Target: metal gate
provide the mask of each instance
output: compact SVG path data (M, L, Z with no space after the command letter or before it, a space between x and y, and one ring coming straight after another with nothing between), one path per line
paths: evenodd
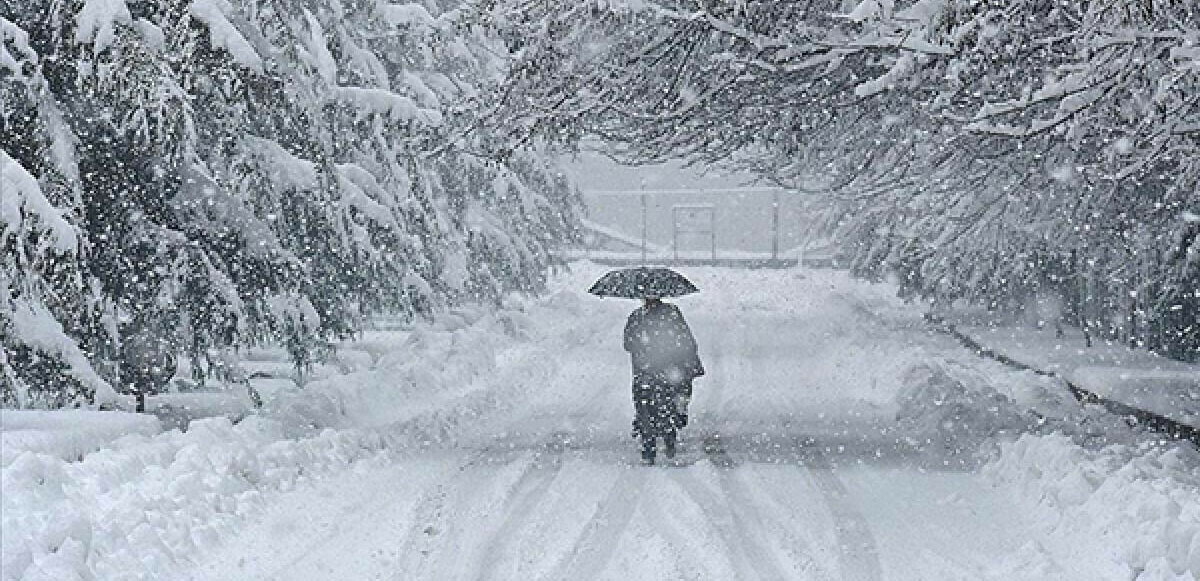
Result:
M679 260L679 239L681 234L688 238L697 235L708 235L711 259L715 261L717 257L715 221L716 211L715 204L677 204L672 207L673 221L672 244L672 253L675 260Z

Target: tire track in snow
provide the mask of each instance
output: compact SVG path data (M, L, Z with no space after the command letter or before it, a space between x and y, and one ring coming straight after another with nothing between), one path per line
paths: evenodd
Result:
M704 414L704 423L708 431L702 438L702 446L706 457L718 470L721 496L709 491L695 477L691 471L673 472L672 477L685 493L700 506L707 517L713 522L715 530L731 553L731 561L740 572L738 577L742 579L757 578L763 580L788 580L791 576L785 574L777 558L761 534L764 522L755 504L742 489L734 476L736 464L726 451L723 441L712 420L713 407L722 404L724 392L730 375L728 367L732 360L726 356L726 333L718 333L713 367L715 371L707 388L710 407ZM735 326L734 349L742 351L744 328Z
M849 494L818 442L808 437L797 437L792 440L791 460L804 469L819 492L829 511L834 524L837 554L842 579L849 581L877 581L882 579L882 571L876 540L864 515L848 500ZM797 405L793 397L785 396L793 407Z
M667 509L659 502L647 502L639 506L648 521L656 524L655 530L678 555L688 558L686 564L704 566L701 561L716 555L723 559L724 554L712 551L708 535L697 535L691 523L681 523L677 521L678 516ZM678 578L709 578L713 579L736 578L734 571L730 569L718 571L706 570L702 576L697 572L680 574ZM700 555L702 559L691 559L692 555ZM732 561L721 559L732 566Z
M762 559L773 571L782 573L779 579L791 579L795 575L782 575L783 570L777 554L772 552L768 535L768 522L774 521L778 524L777 520L764 516L759 503L754 500L750 491L743 478L738 475L744 476L746 471L721 471L720 483L727 498L731 499L731 506L745 509L735 513L748 533L757 531L760 537L757 543L751 547L756 552L766 552ZM829 578L828 573L820 569L815 560L805 551L796 551L804 554L803 570L807 573L819 574L819 578Z
M728 469L734 467L734 462L725 449L720 434L716 432L713 432L702 436L702 447L704 452L710 463L719 468Z
M877 581L882 579L882 571L876 540L864 515L848 500L849 494L829 460L816 442L805 438L794 438L792 446L795 462L806 469L827 507L834 522L838 561L842 579L846 581ZM868 324L889 330L896 330L884 318L858 301L843 293L834 293ZM799 405L790 394L781 394L792 408L798 409Z
M631 466L622 470L604 498L600 500L582 535L576 540L568 556L548 579L593 579L604 571L614 554L622 533L628 528L641 497L647 475L647 470Z
M671 474L675 481L688 496L699 505L730 552L731 560L739 571L738 579L756 578L764 581L787 580L792 577L784 573L774 553L767 547L765 539L761 538L761 529L750 525L763 523L753 504L746 499L730 494L731 490L727 481L733 472L722 468L720 477L722 496L708 490L691 475L680 472ZM748 520L744 514L754 514Z
M424 495L413 510L413 527L402 543L400 554L410 556L415 562L410 560L404 576L411 579L429 578L426 569L430 564L430 559L435 556L438 547L446 542L442 533L450 529L446 520L453 520L453 503L449 501L452 493L459 492L465 486L479 486L479 481L464 482L462 478L465 473L482 465L496 454L495 449L483 448L474 451L445 479Z
M328 523L322 527L321 534L313 537L311 541L305 543L298 550L288 547L280 554L287 555L286 560L276 561L269 572L260 578L272 581L278 580L282 581L295 578L297 574L295 570L325 549L334 544L345 544L337 542L346 537L362 531L352 523L348 523L339 520ZM374 512L386 511L389 500L384 497L377 497L370 504L369 508L357 503L340 508L348 509L349 513Z
M848 492L823 452L816 446L812 446L805 461L808 471L821 494L833 517L837 546L838 560L844 581L875 581L883 578L876 541L864 516L848 499ZM804 443L797 440L798 449Z
M563 417L558 429L552 432L542 446L530 467L515 485L504 508L505 517L500 525L490 536L484 549L475 578L482 580L504 578L500 573L505 558L515 553L521 539L520 533L534 513L536 508L560 473L564 463L563 455L573 437L568 428L586 417L588 412L605 393L599 391Z
M481 559L476 579L491 579L504 578L500 573L502 563L505 558L515 552L515 547L520 539L520 532L551 485L556 480L563 465L562 450L561 446L556 449L552 444L547 446L549 458L537 457L514 487L509 501L504 509L505 517L501 524L490 536Z
M582 532L562 559L545 578L552 579L581 579L594 578L602 572L611 560L621 536L632 520L641 495L646 477L646 471L630 465L618 465L618 473L613 484L605 495L597 504L596 508ZM582 417L605 392L599 391L580 407L571 416Z

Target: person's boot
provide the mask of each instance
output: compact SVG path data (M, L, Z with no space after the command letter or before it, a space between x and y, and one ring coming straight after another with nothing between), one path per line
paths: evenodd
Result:
M655 439L651 437L643 440L641 457L643 465L652 465L655 463L656 449Z
M663 436L664 450L665 456L669 459L673 459L676 454L676 439L677 435L674 431Z

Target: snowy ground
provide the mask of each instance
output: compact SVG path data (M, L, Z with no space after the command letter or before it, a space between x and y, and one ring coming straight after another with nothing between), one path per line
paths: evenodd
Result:
M631 302L593 299L581 291L603 270L583 263L547 299L517 302L497 315L468 310L412 332L375 333L344 348L345 370L295 392L270 393L261 414L234 425L222 418L195 421L189 431L126 435L81 459L34 450L6 450L3 472L3 578L394 579L1195 579L1200 573L1200 457L1192 447L1155 441L1071 400L1061 383L974 357L950 338L925 329L918 310L890 299L890 289L851 281L838 271L684 270L704 292L678 301L696 333L709 374L699 380L680 458L668 465L639 467L630 429L629 368L618 338Z
M1145 350L1133 349L1117 341L1100 338L1089 348L1080 330L1065 326L1061 338L1049 324L1040 330L1029 324L1021 325L996 321L998 317L968 312L951 318L959 331L995 351L1028 365L1054 373L1097 395L1200 429L1200 364L1190 364L1161 357Z

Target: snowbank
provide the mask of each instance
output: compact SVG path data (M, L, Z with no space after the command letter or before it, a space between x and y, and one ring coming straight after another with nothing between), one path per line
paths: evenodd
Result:
M186 430L195 419L222 416L236 423L254 411L254 403L245 389L232 389L234 390L179 392L154 395L146 397L146 411L156 416L163 424L165 429L175 429Z
M235 426L226 417L194 421L188 432L171 431L155 436L130 435L113 441L111 448L95 452L76 463L33 452L22 453L2 471L3 499L3 579L171 578L176 566L233 532L237 520L261 508L263 491L288 489L305 476L324 473L377 453L383 442L371 433L326 431L304 440L283 440L280 423L253 417Z
M446 328L423 327L412 330L401 343L389 346L378 358L373 368L344 375L336 375L309 383L303 390L284 394L267 405L266 414L278 418L289 426L303 430L383 425L412 415L416 403L436 407L436 402L418 402L413 399L424 393L437 392L440 399L460 396L476 386L472 383L483 374L495 370L497 350L512 340L497 323L499 317L468 313L447 313L446 318L463 324ZM463 317L474 319L468 323Z
M293 436L328 428L369 427L405 433L407 438L424 442L444 440L456 426L477 416L513 405L534 385L544 384L556 370L555 356L546 349L586 340L595 331L580 327L578 317L582 301L577 290L557 293L539 301L492 312L482 309L461 309L441 315L436 322L404 333L370 333L342 348L347 360L362 366L364 353L375 360L373 366L315 380L300 391L284 393L266 403L263 414L281 421ZM555 323L534 324L535 320Z
M904 387L896 399L899 406L897 418L907 433L924 435L927 445L937 443L952 455L975 452L985 439L1007 434L1016 434L1030 430L1037 425L1036 417L1009 397L999 392L990 380L972 368L946 360L932 361L912 367L903 376Z
M1039 329L1028 326L1013 326L978 313L954 313L949 319L957 330L983 346L1032 367L1056 374L1090 392L1113 401L1157 414L1183 424L1200 428L1200 365L1171 360L1147 351L1132 349L1120 342L1096 339L1092 347L1086 347L1082 332L1066 326L1061 337L1050 327Z
M161 431L160 422L155 418L148 415L113 411L69 410L6 410L0 410L0 466L7 467L23 453L30 452L47 455L66 461L74 461L82 458L88 453L101 449L120 437L130 434L149 436Z
M997 483L1018 491L1018 499L1039 521L1041 543L1032 541L1010 563L1002 578L1027 577L1037 568L1030 563L1050 562L1036 557L1053 555L1058 562L1086 563L1094 570L1119 578L1146 581L1200 578L1200 452L1185 443L1165 446L1154 443L1114 445L1091 451L1062 435L1024 435L1014 442L1001 445L1001 453L983 472Z
M1071 381L1083 387L1093 394L1160 415L1196 428L1200 428L1200 366L1195 366L1191 369L1140 369L1134 368L1081 366L1065 374Z
M360 461L378 461L450 436L488 412L515 406L553 374L556 363L546 350L586 340L601 329L580 328L580 291L568 291L535 301L516 300L504 310L462 309L406 333L372 333L346 346L336 365L350 371L273 395L260 413L235 424L226 416L194 420L186 433L174 430L160 433L157 419L109 411L107 423L90 414L86 423L62 411L4 414L5 458L0 474L3 491L0 579L172 578L192 559L231 534L244 518L261 510L272 492L289 490L303 480L342 470ZM28 439L10 449L8 437L34 425L44 434L54 433L53 426L94 426L60 441Z
M920 437L917 447L950 458L987 458L981 473L999 489L1008 492L1034 525L1027 543L982 576L999 579L1133 579L1139 581L1169 581L1200 579L1200 453L1189 442L1163 442L1150 433L1130 428L1100 406L1081 405L1070 395L1062 379L1013 369L985 360L962 360L952 356L934 358L905 371L897 401L901 432ZM1065 338L1055 337L1054 331L967 323L960 319L958 327L987 347L1060 375L1106 396L1139 397L1146 407L1171 408L1177 417L1195 406L1197 368L1118 345L1101 343L1089 350L1069 332ZM865 296L854 298L865 309L896 323L905 321L898 302Z
M158 423L87 436L84 454L64 444L25 447L5 458L0 473L1 579L178 578L193 559L201 559L279 495L311 479L395 459L438 441L453 441L481 423L481 418L520 408L535 398L556 397L551 390L563 351L613 340L630 304L589 298L582 293L601 268L580 264L578 275L554 280L555 288L570 288L537 300L513 299L501 310L463 308L405 330L368 333L341 346L337 359L321 367L303 389L282 378L280 388L264 393L264 408L237 424L224 417L194 420L186 433L175 430L158 433ZM1145 435L1120 426L1119 420L1075 403L1059 381L980 360L944 338L950 349L865 342L863 350L829 363L871 369L836 374L874 402L869 376L889 374L901 388L896 407L901 425L895 434L923 438L915 447L931 451L937 459L977 459L976 449L999 450L984 473L1003 492L1009 491L1041 529L1030 532L1031 542L994 570L997 579L1113 578L1153 581L1200 574L1200 454L1191 448L1140 444ZM881 325L925 329L919 312L889 296L887 287L855 287L853 300L830 306L803 292L779 293L781 275L803 283L796 288L841 288L845 274L802 271L707 277L703 270L696 275L706 294L679 300L686 308L730 308L741 318L781 312L819 312L804 331L818 342L846 329L849 311L874 313L853 332L868 337ZM4 415L4 434L35 426L44 431L84 424L56 411L43 417ZM245 354L251 363L288 372L277 351L251 350ZM1076 563L1098 571L1095 576L1060 570L1055 563ZM822 384L824 370L804 369ZM1086 448L1097 437L1110 446ZM891 383L878 393L895 394ZM1062 429L1073 436L1043 433Z

